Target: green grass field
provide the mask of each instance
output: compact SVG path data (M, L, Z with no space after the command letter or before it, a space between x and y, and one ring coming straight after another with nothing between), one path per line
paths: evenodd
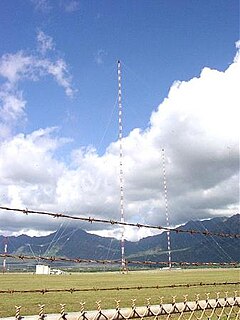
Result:
M201 282L205 283L222 282L235 282L239 281L240 274L239 269L194 269L190 270L181 270L163 271L159 270L145 271L133 271L126 274L121 274L117 272L81 273L75 273L67 275L49 275L49 276L29 274L0 274L0 290L12 289L17 290L21 289L25 290L32 289L88 288L146 286L193 283L197 283ZM45 304L45 313L60 313L60 303L66 303L66 312L75 311L79 310L81 301L86 302L85 307L86 310L92 310L96 309L96 301L101 300L102 309L115 307L115 300L121 300L120 305L122 307L131 306L131 299L136 299L136 305L142 305L146 304L146 299L151 297L151 304L159 304L159 297L164 296L164 303L172 301L172 296L177 296L176 301L183 301L183 295L188 294L188 300L195 300L195 295L200 293L200 299L205 299L205 293L209 292L211 297L216 297L216 292L221 292L221 296L224 296L227 290L229 296L233 296L234 292L239 289L236 285L223 285L219 286L204 286L185 288L150 289L115 291L102 291L66 293L47 293L43 295L39 293L9 294L0 294L0 317L15 316L15 305L22 305L21 315L38 314L39 309L37 304Z

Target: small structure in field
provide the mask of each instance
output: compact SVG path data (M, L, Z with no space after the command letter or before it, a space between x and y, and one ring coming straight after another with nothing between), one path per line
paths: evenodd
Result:
M51 269L50 274L59 275L65 274L67 273L63 271L58 269Z
M50 273L50 267L46 265L43 265L39 264L37 265L36 266L36 274L38 274L49 275Z

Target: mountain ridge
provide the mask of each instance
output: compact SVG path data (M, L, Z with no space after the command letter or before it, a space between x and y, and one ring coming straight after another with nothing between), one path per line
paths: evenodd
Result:
M79 228L66 228L63 230L58 230L47 236L35 237L24 235L8 237L8 253L17 254L22 254L38 256L42 255L49 256L62 256L70 258L78 257L84 259L121 259L120 246L120 241L114 238L108 237L102 237L88 232ZM225 238L217 236L205 236L201 234L195 234L171 232L171 253L173 261L198 262L227 262L240 261L240 256L239 251L240 243L240 239ZM160 261L168 261L167 242L166 231L160 234L143 238L136 242L125 241L126 259ZM204 231L223 233L240 234L240 215L237 214L230 217L219 217L201 221L197 220L195 221L191 220L176 229ZM4 236L0 235L0 252L4 252Z

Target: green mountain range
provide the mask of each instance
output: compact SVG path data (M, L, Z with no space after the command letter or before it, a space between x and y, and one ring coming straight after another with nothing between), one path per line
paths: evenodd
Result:
M71 258L96 259L121 259L120 246L120 242L114 238L104 237L91 234L79 228L68 227L57 231L47 236L37 237L30 237L26 235L14 236L8 237L8 253L17 254L21 254L39 256L62 256ZM178 262L182 261L187 262L240 262L240 238L236 238L213 236L198 234L182 233L170 232L171 244L171 252L172 260ZM135 260L168 261L167 242L167 236L165 231L161 234L144 238L136 242L125 241L125 250L126 258L130 260ZM228 218L224 217L219 217L201 221L190 221L178 228L179 229L205 231L229 234L240 234L240 215L236 214ZM0 235L0 252L3 253L4 249L4 236Z

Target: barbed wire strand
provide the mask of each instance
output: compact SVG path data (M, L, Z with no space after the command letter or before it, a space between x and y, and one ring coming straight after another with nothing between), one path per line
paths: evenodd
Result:
M20 290L21 289L16 290L14 289L0 290L0 294L4 294L25 293L39 293L43 294L47 293L66 292L74 293L75 292L79 292L100 291L115 291L132 290L153 289L179 288L183 288L184 287L188 288L192 287L211 286L217 286L234 285L236 286L240 284L240 281L236 282L224 282L202 283L204 282L194 283L177 284L167 285L143 286L139 286L119 287L100 287L84 288L52 289L42 289Z
M19 254L20 255L15 254L3 253L4 254L0 254L0 258L10 258L22 260L48 261L52 263L53 262L65 262L82 263L86 263L109 264L120 264L123 262L120 260L112 260L90 259L85 259L76 257L76 258L59 257L53 256L49 257L43 256L34 256ZM240 264L240 262L180 262L172 261L173 266L174 265L183 266L236 266ZM150 260L145 261L129 260L126 259L126 263L128 264L143 265L166 265L169 263L166 261L148 261Z
M211 236L217 236L227 238L240 238L240 234L233 234L217 232L212 232L205 230L206 231L194 230L187 230L179 228L171 228L160 226L136 223L132 223L114 220L94 218L92 217L85 217L73 216L66 214L60 213L56 213L44 211L30 210L26 208L26 209L13 208L2 206L0 206L0 210L11 211L28 215L29 214L34 214L45 215L50 216L54 218L63 218L93 223L104 223L114 225L118 225L135 227L142 228L156 229L160 230L169 231L177 233L189 233L193 235L202 234L202 235Z

